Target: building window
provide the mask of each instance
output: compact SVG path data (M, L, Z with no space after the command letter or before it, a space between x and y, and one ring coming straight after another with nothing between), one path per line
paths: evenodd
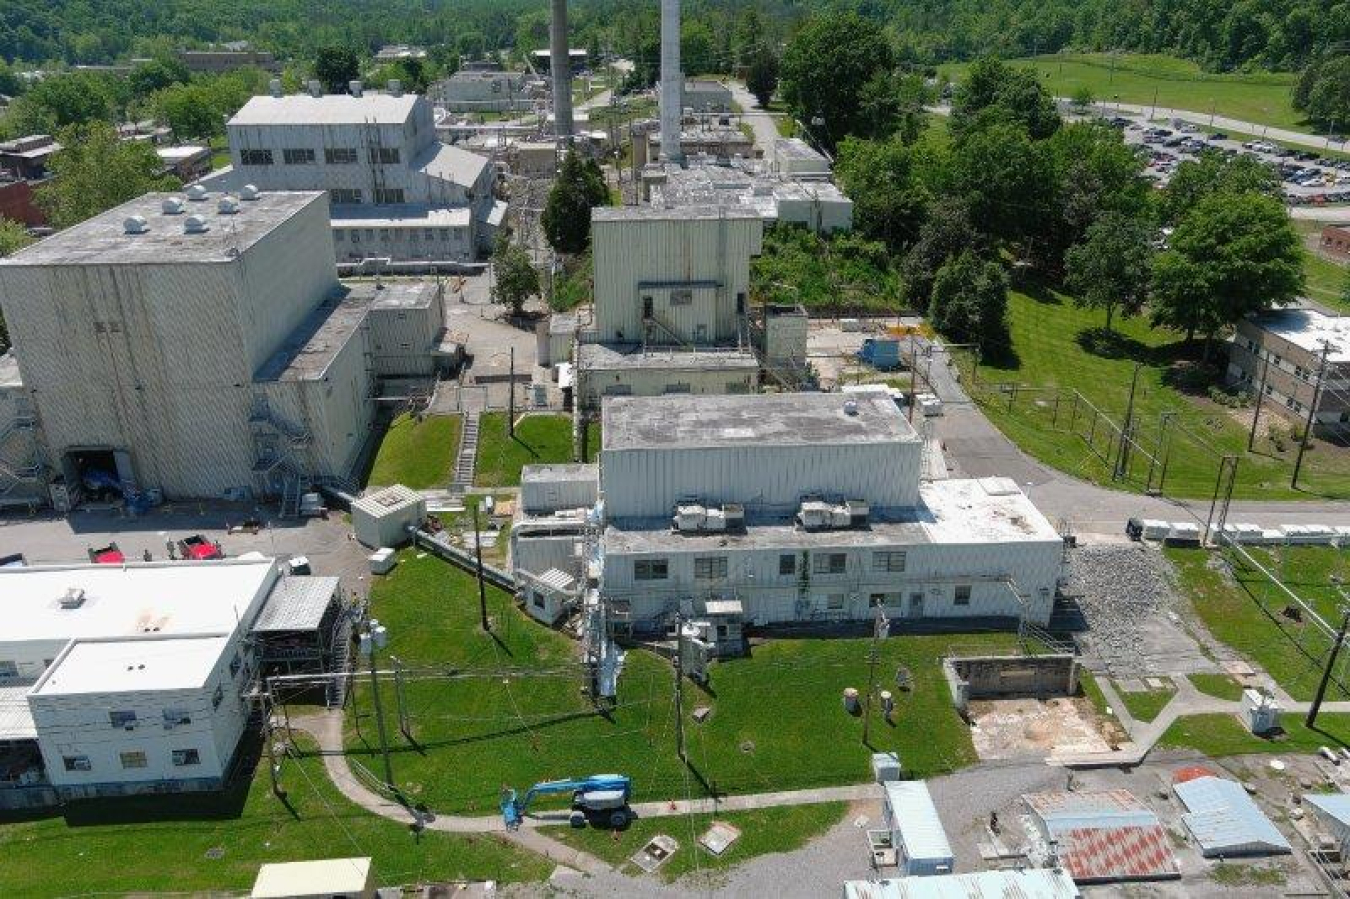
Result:
M119 754L122 769L135 769L147 767L147 758L145 752L141 751L126 751Z
M904 572L906 567L906 551L882 551L873 553L872 569L876 572Z
M691 393L691 384L678 382L664 385L663 394L687 394Z
M125 710L110 711L109 715L111 726L115 728L130 728L136 725L137 717L135 711Z
M367 241L375 241L375 231L371 228L366 228L365 231L365 237Z
M223 700L223 688L218 684L213 694L212 701L213 709L217 709Z
M668 576L668 559L646 559L634 561L634 580L642 581L665 580Z
M167 709L162 712L165 729L171 729L177 726L187 725L191 723L190 711L183 709Z
M796 574L796 556L793 554L780 554L779 561L779 572L780 576L789 576Z
M342 242L345 238L345 229L334 229L334 236L335 242Z
M970 603L972 589L971 585L956 585L954 592L954 604L958 606L968 606Z
M0 678L12 678L18 676L18 669L16 661L0 661Z
M607 396L627 396L632 395L632 389L631 385L625 384L613 384L607 386L602 393Z
M427 241L435 241L435 229L424 229L423 234L423 238Z
M532 603L535 608L540 609L545 609L545 598L543 594L535 591L532 596Z
M89 757L84 755L77 755L75 756L63 756L63 763L65 770L73 772L82 771L86 772L92 770L92 766Z
M669 305L672 307L691 305L693 300L692 290L675 290L670 293L669 298Z
M359 243L361 238L359 229L352 229L351 234L351 241L354 243Z
M405 203L403 188L376 188L374 193L375 199L375 203L380 205L401 204Z
M174 766L190 766L200 764L199 750L192 748L187 749L177 750L172 750L172 762Z
M827 609L832 610L842 610L845 605L845 594L829 594L827 597Z
M355 205L362 203L363 199L362 191L360 189L340 188L335 188L330 190L330 199L332 203L337 204Z
M241 665L241 658L236 650L229 664L229 669L231 677L236 677L240 671Z
M900 593L874 593L870 595L870 606L874 608L887 606L898 607L902 605L902 598Z
M259 166L270 165L274 162L271 150L263 149L246 149L241 151L240 156L240 161L243 166Z
M316 156L314 150L309 148L285 148L283 151L283 159L284 163L290 165L314 164Z
M397 164L400 160L400 153L398 148L372 147L369 151L369 159L372 164Z
M843 553L818 553L813 556L813 573L818 574L840 574L845 573L847 556Z
M356 164L358 155L355 148L325 148L325 162L328 164Z
M694 561L694 572L696 580L721 580L727 578L728 566L727 556L712 556L710 557L696 557Z

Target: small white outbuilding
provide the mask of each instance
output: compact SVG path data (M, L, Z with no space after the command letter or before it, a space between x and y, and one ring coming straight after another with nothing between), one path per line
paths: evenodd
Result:
M261 866L251 893L251 899L324 899L338 895L350 899L368 899L377 895L370 857L360 857L281 863L269 863Z
M402 485L395 485L381 488L353 502L351 508L353 530L357 540L364 545L373 549L399 546L409 541L409 528L419 526L426 517L426 500L422 495Z

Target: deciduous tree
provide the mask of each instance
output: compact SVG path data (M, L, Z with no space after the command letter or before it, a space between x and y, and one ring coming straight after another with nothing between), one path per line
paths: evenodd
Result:
M52 157L49 166L54 177L37 191L37 200L54 227L68 227L152 190L170 190L182 185L176 178L161 175L162 164L151 146L139 141L121 142L114 128L103 122L67 128L57 134L63 148Z
M496 240L492 257L493 267L493 294L495 300L510 307L513 315L520 315L526 302L540 292L540 282L538 274L527 252L520 246L511 242L509 233L502 231Z
M853 13L829 13L809 20L788 44L781 64L781 86L783 97L794 114L831 150L850 134L869 134L860 102L864 87L878 72L888 72L895 66L892 48L880 26Z
M314 76L329 93L346 93L350 82L359 78L360 68L360 60L355 50L345 46L325 46L317 51L314 62Z
M767 47L755 50L749 61L746 73L746 84L747 88L762 108L767 108L778 86L780 64L777 55Z
M977 343L987 350L998 350L1007 343L1007 278L1001 265L996 262L985 260L968 251L949 261L940 268L934 281L929 308L929 320L934 328L954 341L962 343Z
M1113 317L1118 310L1123 315L1135 315L1143 306L1152 274L1153 228L1148 222L1130 218L1117 212L1109 212L1101 216L1087 231L1086 240L1070 249L1067 255L1067 285L1074 293L1076 303L1081 306L1103 309L1106 315L1105 330L1108 335L1112 332Z

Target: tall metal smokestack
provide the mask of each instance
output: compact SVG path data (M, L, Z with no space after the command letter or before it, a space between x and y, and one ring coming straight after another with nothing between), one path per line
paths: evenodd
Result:
M566 0L551 0L550 51L550 63L553 93L553 102L555 121L555 134L570 141L573 134L571 67L567 22L567 9Z
M661 136L660 156L663 161L677 163L683 161L680 140L683 105L683 77L680 52L681 17L679 0L661 0L660 116Z

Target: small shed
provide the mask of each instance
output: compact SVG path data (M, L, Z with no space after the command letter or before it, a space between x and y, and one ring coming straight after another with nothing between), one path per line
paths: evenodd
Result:
M381 488L353 502L351 508L352 525L356 539L364 545L373 549L384 547L397 547L409 541L409 527L419 526L426 516L426 500L418 493L402 485L394 485L389 487Z
M950 874L954 868L954 854L926 783L922 781L889 781L883 784L885 795L883 818L886 827L890 829L899 867L903 874L924 876Z
M1031 810L1033 820L1047 841L1055 845L1059 861L1077 884L1086 884L1178 878L1181 874L1168 835L1157 815L1126 789L1074 793L1063 791L1027 794L1023 798Z
M1334 794L1306 794L1303 798L1304 803L1311 809L1319 828L1334 839L1341 852L1342 859L1350 858L1350 795L1343 793Z
M1259 808L1241 785L1234 781L1211 776L1197 778L1172 785L1173 789L1188 811L1182 815L1182 821L1200 847L1204 857L1225 857L1255 855L1290 854L1293 850L1287 840Z
M337 896L346 899L373 899L377 894L370 857L360 857L281 863L269 863L261 866L251 893L251 899L330 899Z

